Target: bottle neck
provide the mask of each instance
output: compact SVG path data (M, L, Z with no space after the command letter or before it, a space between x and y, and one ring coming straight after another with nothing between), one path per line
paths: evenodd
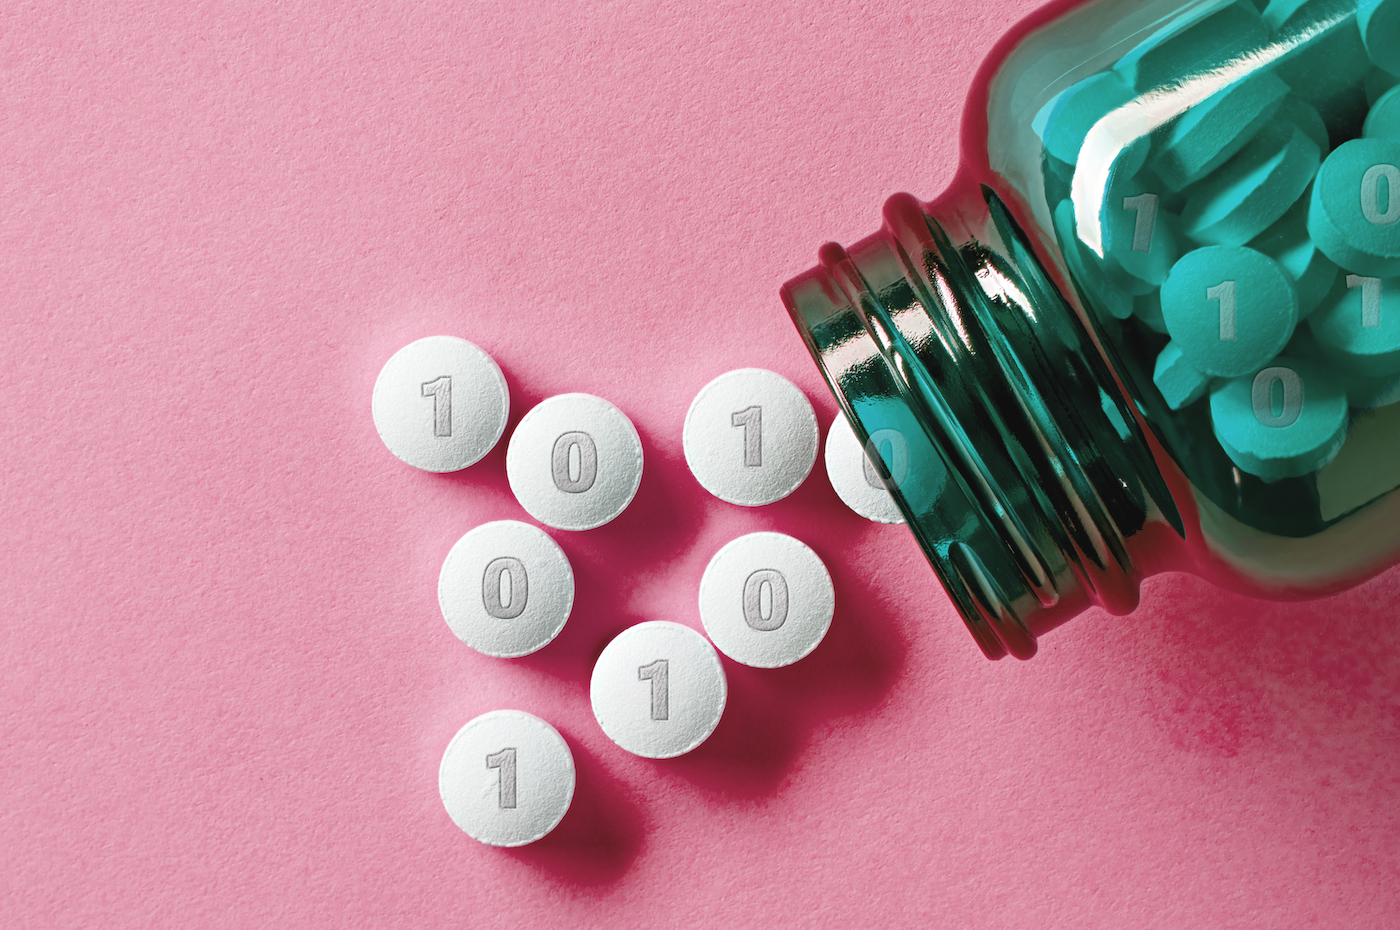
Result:
M1127 401L1081 320L1056 288L1005 205L985 186L973 209L939 210L941 219L909 194L889 198L881 231L847 249L829 243L819 251L820 265L784 285L783 300L861 441L871 450L902 513L966 623L989 658L1033 656L1038 636L1094 605L1120 615L1136 606L1141 573L1133 558L1134 542L1148 527L1166 525L1183 537L1180 517Z

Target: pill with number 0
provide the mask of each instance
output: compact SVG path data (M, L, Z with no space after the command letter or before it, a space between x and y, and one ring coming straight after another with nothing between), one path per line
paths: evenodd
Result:
M1335 457L1345 439L1348 420L1346 392L1341 382L1321 362L1301 357L1279 357L1260 370L1224 382L1211 390L1210 409L1215 436L1231 459L1244 471L1268 481L1305 475L1315 471Z
M708 641L695 630L670 621L647 621L626 629L609 643L598 658L591 677L590 696L593 712L604 733L624 750L646 758L671 758L693 750L708 738L718 724L727 700L727 681L717 654Z
M558 545L539 528L516 521L494 521L471 530L454 545L443 563L438 584L439 605L450 628L466 645L488 656L512 658L533 653L554 639L568 620L574 597L574 579L569 561Z
M1400 274L1400 143L1387 139L1361 138L1349 141L1337 147L1322 164L1313 186L1307 226L1313 239L1328 257L1348 272L1377 277L1388 277Z
M440 797L452 821L472 838L491 846L512 847L528 844L548 834L562 820L570 805L575 787L575 768L572 754L562 736L544 720L519 710L500 710L478 716L462 727L446 748L439 771Z
M726 372L701 388L688 410L683 427L683 450L689 468L700 485L720 499L743 506L761 506L786 497L804 481L815 462L819 438L816 416L804 393L784 377L767 370L750 368Z
M722 547L707 565L700 584L699 610L706 633L721 652L743 665L760 668L775 668L789 665L808 655L824 638L834 614L835 596L830 574L815 552L795 538L780 533L760 532L739 537Z
M507 449L506 466L509 485L518 502L533 518L556 529L585 530L604 525L619 515L633 499L641 481L643 456L639 435L630 420L617 407L602 398L580 393L552 396L531 409L516 427Z
M877 470L871 456L866 454L845 416L838 413L828 432L824 457L829 480L840 499L854 512L872 521L889 524L904 523L903 517L886 485L887 481L899 487L909 475L910 453L907 441L896 429L877 430L868 444L882 464L884 474Z
M481 459L492 449L504 431L508 414L508 390L499 366L482 350L466 340L448 336L434 336L415 341L393 355L380 372L373 391L372 412L377 431L390 451L405 463L430 472L449 472L463 469Z

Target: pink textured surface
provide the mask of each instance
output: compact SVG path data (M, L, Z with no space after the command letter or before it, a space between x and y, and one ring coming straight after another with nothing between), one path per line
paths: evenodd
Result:
M1364 927L1392 925L1400 893L1400 641L1396 571L1330 601L1291 606L1253 603L1180 575L1152 579L1131 619L1092 613L1050 636L1032 663L982 659L903 529L868 524L843 509L819 469L789 500L750 512L709 498L687 474L680 424L693 393L721 370L759 364L795 379L828 423L835 411L775 296L826 237L850 241L874 230L883 197L901 188L931 197L953 173L958 112L974 65L1034 0L904 7L840 3L544 3L10 4L0 15L0 270L4 575L0 595L0 924L9 927L615 926ZM457 643L436 611L435 574L454 539L486 519L523 516L504 482L504 446L456 477L417 473L388 456L369 420L369 392L382 361L412 338L457 333L490 350L508 375L515 421L536 401L560 391L594 391L627 410L642 434L648 466L637 501L615 524L584 534L555 533L579 576L576 614L558 641L527 660L489 661ZM730 665L731 704L713 739L689 757L660 763L630 757L606 741L587 708L590 663L613 633L644 618L699 624L694 599L704 562L730 537L766 527L802 537L830 564L839 604L829 640L796 667L767 673ZM436 767L449 737L471 716L502 706L534 711L564 732L580 764L576 805L553 836L518 852L481 848L451 825L437 797Z

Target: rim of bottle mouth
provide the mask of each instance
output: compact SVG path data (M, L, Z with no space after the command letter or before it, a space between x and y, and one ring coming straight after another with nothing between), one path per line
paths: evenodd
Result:
M1149 520L1164 518L1181 534L1181 522L1140 430L1082 322L1052 283L1020 229L995 194L984 187L988 215L982 234L956 246L927 207L905 193L889 198L882 230L847 249L830 242L819 251L819 265L783 286L782 296L804 340L962 618L988 658L1033 656L1039 635L1093 605L1124 614L1136 605L1140 575L1129 552L1128 538ZM904 449L870 443L874 436L902 436Z

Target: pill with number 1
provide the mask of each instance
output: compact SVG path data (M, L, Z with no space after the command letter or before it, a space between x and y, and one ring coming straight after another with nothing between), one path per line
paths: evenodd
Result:
M509 485L518 502L535 519L555 529L585 530L604 525L618 516L633 499L641 481L643 456L639 435L627 416L610 402L590 394L572 393L550 397L527 412L514 431L507 450L506 467Z
M575 768L572 754L562 736L548 723L521 710L501 710L484 714L468 722L453 738L445 751L439 770L440 795L449 816L460 829L483 844L502 847L522 846L539 839L555 828L569 809L575 788Z
M501 437L508 417L508 390L500 368L488 354L467 340L448 336L434 336L415 341L393 355L380 372L373 391L372 412L377 431L390 451L405 463L430 472L449 472L466 468L486 455Z
M786 497L805 480L815 462L819 439L816 417L807 397L791 382L772 371L749 368L721 374L702 388L688 410L683 429L683 450L689 468L700 485L720 499L743 506L765 505Z
M647 621L628 628L611 641L598 658L590 681L590 698L594 715L605 734L624 750L646 758L670 758L689 752L705 741L718 724L727 700L727 680L715 649L697 631L670 621Z

